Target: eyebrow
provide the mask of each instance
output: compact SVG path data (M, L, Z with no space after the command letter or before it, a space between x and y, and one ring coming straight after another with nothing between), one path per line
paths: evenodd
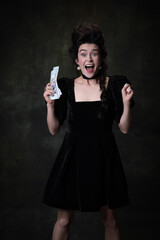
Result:
M81 49L80 52L82 51L86 51L87 53L87 50L85 49ZM91 51L100 51L98 49L94 49Z

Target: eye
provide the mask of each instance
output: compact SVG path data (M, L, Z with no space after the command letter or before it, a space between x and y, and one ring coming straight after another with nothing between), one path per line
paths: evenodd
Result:
M84 57L87 55L85 53L81 53L81 56Z
M97 56L99 54L97 52L93 52L92 55L93 56Z

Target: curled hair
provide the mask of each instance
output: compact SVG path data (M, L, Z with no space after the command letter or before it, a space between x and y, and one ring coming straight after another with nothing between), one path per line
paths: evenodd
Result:
M102 30L101 29L98 25L90 23L81 23L83 24L79 24L73 29L71 37L71 45L69 49L69 53L74 63L75 63L75 59L77 59L79 46L86 43L93 43L97 45L99 47L101 59L101 69L99 69L99 77L97 80L97 82L99 82L102 93L101 98L103 98L103 93L105 89L105 84L106 76L107 66L105 62L105 58L107 55L106 49L104 43L105 45L105 42Z

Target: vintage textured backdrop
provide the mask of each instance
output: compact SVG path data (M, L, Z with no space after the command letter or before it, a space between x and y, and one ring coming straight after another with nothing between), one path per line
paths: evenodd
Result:
M44 86L49 81L51 68L56 65L60 66L59 76L66 76L71 77L75 76L71 61L68 55L68 48L71 30L75 24L84 20L100 24L104 31L108 53L108 74L125 74L134 85L136 105L133 111L133 125L130 133L126 136L120 133L115 125L114 129L127 177L131 202L129 206L118 210L118 216L124 240L150 240L155 239L158 233L159 205L160 198L158 194L160 185L159 170L159 124L160 120L159 109L160 91L159 76L160 35L159 22L160 18L158 8L154 2L139 1L115 0L70 1L60 0L56 1L38 0L27 1L14 1L1 4L1 13L0 18L2 23L1 32L1 64L0 79L1 83L0 94L1 106L0 110L1 132L0 146L1 152L0 173L1 193L0 238L4 240L14 239L19 240L47 240L51 239L52 228L56 217L56 209L49 208L41 203L43 191L50 171L64 134L64 127L55 138L49 134L46 123L46 110L44 100L42 96ZM103 229L99 212L82 214L77 211L73 224L71 238L73 240L103 239Z

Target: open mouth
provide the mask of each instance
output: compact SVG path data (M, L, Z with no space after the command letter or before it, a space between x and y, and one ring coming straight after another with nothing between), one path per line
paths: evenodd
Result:
M87 72L92 73L94 70L94 65L86 65L85 68L87 71Z

